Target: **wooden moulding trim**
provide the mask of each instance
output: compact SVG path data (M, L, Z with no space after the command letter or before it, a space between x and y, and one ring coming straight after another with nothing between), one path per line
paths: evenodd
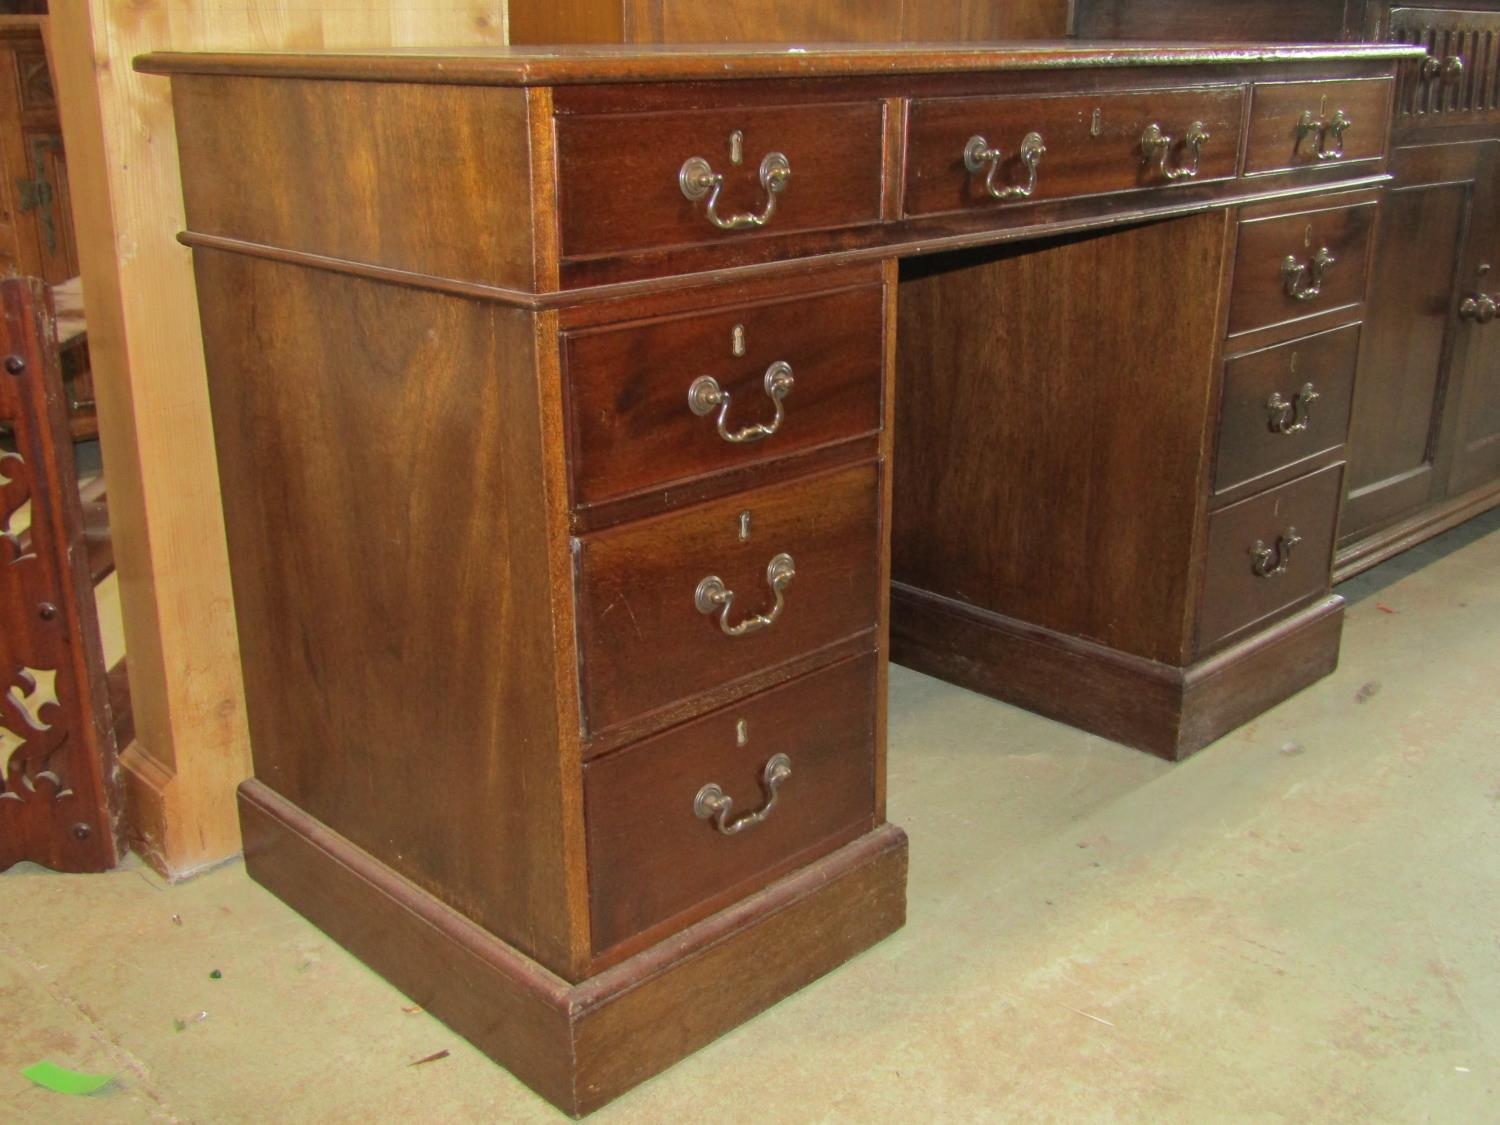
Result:
M1250 190L1204 200L1156 205L1126 214L1113 210L1083 217L926 238L917 235L864 247L807 257L784 258L757 264L534 293L495 285L453 279L195 231L180 232L177 240L190 248L218 250L468 298L489 301L535 311L638 296L721 283L742 282L781 272L804 274L810 267L820 270L894 258L905 258L1070 233L1112 228L1134 222L1148 222L1248 204L1289 200L1310 195L1379 188L1393 178L1386 172L1349 181L1304 183L1271 192Z
M1495 507L1500 507L1500 481L1496 481L1425 510L1413 516L1360 539L1337 552L1332 579L1335 584L1345 581L1427 540Z
M1060 46L1056 44L819 44L811 48L790 47L756 48L742 45L606 46L571 45L551 50L524 47L388 50L377 52L151 52L133 60L136 71L156 75L197 74L476 85L579 85L631 81L722 81L746 79L872 76L1140 67L1416 59L1426 56L1423 48L1397 44L1309 44L1168 46L1109 42Z
M1330 614L1342 610L1345 600L1339 595L1327 594L1299 610L1226 649L1202 659L1188 667L1184 673L1184 683L1190 690L1200 688L1206 683L1224 674L1245 659L1251 653L1268 647L1284 637L1297 632Z
M239 787L250 875L279 897L565 1112L586 1114L883 938L903 924L907 841L900 829L885 825L763 890L583 982L572 985L421 890L254 779ZM759 958L768 942L783 954L773 972L762 973L756 987L720 1003L704 1003L709 980L734 978Z
M989 610L898 582L891 583L893 601L904 601L924 616L936 614L957 618L992 631L1002 632L1020 639L1066 651L1085 659L1108 663L1133 676L1179 687L1183 681L1183 669L1118 650L1094 641L1070 636Z
M1344 599L1332 594L1225 650L1184 668L1161 664L905 586L893 586L894 660L1054 719L1174 761L1182 759L1332 670L1336 663ZM1004 674L1001 658L1023 660L1030 671L1044 670L1045 687ZM1101 698L1130 699L1134 710L1098 706ZM1252 683L1256 690L1234 691L1241 681Z

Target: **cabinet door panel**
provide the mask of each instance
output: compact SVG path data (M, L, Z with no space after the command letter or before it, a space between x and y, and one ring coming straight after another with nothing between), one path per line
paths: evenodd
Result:
M1478 146L1486 151L1453 303L1456 342L1452 364L1454 389L1448 399L1454 405L1451 435L1452 458L1447 492L1457 495L1500 478L1500 317L1494 310L1500 299L1500 195L1500 141Z
M1351 423L1346 496L1341 523L1341 542L1354 542L1442 496L1445 482L1437 464L1443 405L1448 393L1450 360L1456 340L1454 285L1462 264L1477 191L1484 190L1489 161L1485 145L1421 146L1397 150L1392 161L1397 181L1382 205Z

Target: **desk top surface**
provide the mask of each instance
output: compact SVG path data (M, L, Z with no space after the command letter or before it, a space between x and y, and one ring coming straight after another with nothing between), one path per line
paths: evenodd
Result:
M514 86L538 86L650 81L705 81L1044 70L1102 67L1223 65L1332 60L1421 58L1427 53L1422 48L1398 44L1180 44L1065 41L966 43L711 45L642 46L472 47L290 52L156 52L138 57L135 69L152 74L209 74Z

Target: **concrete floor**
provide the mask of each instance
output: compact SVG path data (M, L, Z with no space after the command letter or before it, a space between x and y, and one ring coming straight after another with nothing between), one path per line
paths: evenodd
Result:
M1339 672L1181 766L1173 766L897 668L892 679L890 814L912 837L909 925L897 936L595 1115L594 1121L1087 1121L1500 1122L1500 515L1488 517L1343 587L1352 603ZM31 1122L558 1122L559 1115L246 879L238 863L170 888L134 861L110 876L62 877L26 865L0 877L0 1118ZM71 1099L30 1086L18 1070L40 1059L119 1076L104 1094Z

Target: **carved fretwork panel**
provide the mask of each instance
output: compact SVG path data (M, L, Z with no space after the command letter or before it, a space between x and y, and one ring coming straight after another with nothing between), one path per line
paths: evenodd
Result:
M119 856L119 807L113 735L108 720L102 650L83 546L82 521L46 287L36 279L14 278L0 282L0 550L0 870L24 859L68 871L102 870L114 865Z

